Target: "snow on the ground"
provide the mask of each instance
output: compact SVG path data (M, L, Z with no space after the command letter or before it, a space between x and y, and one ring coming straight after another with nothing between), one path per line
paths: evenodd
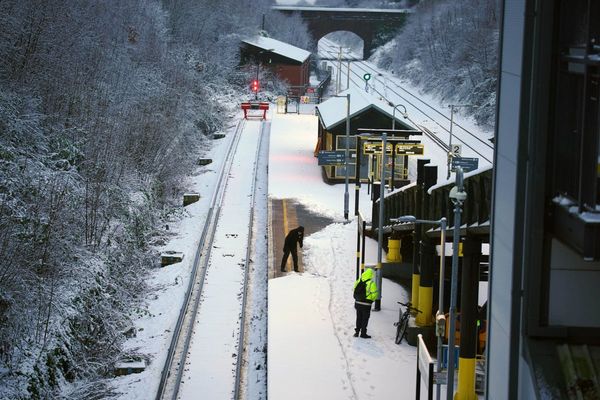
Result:
M381 312L372 312L367 330L373 339L353 338L355 319L354 301L352 297L352 288L355 276L355 255L353 246L356 236L356 222L348 224L336 223L306 238L304 252L306 272L273 279L269 283L269 399L304 399L308 395L316 393L323 399L394 399L401 393L414 393L415 381L416 349L406 344L398 345L394 343L395 328L392 323L398 319L398 309L396 301L407 301L406 291L397 284L384 279ZM367 262L376 262L376 242L368 240Z
M322 181L321 170L313 153L317 143L318 119L315 115L279 114L274 114L271 127L270 153L269 160L269 196L273 198L293 198L305 205L313 212L324 215L337 220L343 219L344 211L344 184L329 185ZM360 209L363 215L370 211L369 197L365 190L361 190ZM350 215L354 210L354 184L350 184L348 189L350 201L349 205Z
M304 3L315 4L315 0L303 0L305 1L299 0L276 0L277 5L295 5L300 2Z
M268 190L270 198L293 198L313 212L328 216L337 222L305 238L304 254L305 272L301 274L292 273L280 278L271 279L268 284L268 397L275 400L314 397L328 399L388 399L414 396L416 349L406 344L394 345L394 323L398 318L397 301L407 301L406 289L384 278L382 292L382 310L371 314L368 331L374 338L367 340L352 337L355 318L352 295L352 285L355 278L356 222L353 217L354 203L354 185L348 187L351 222L343 223L343 184L328 185L323 182L320 168L313 154L317 139L317 118L312 115L279 114L271 113L272 120L269 145ZM194 177L190 190L198 191L203 195L201 201L186 208L187 216L170 228L176 235L162 250L184 251L184 262L153 271L149 284L158 289L148 298L149 315L137 318L138 336L126 342L126 349L150 355L151 361L145 372L113 379L114 387L121 392L123 399L154 398L173 330L180 310L197 244L199 227L204 221L227 139L215 144L211 155L214 161L203 174ZM264 399L260 374L250 374L250 379L257 379L246 392L246 399ZM364 185L360 192L360 209L364 216L370 216L371 204ZM251 345L258 352L263 328L255 308L258 323L252 328L255 338ZM375 263L377 258L376 242L369 239L367 243L366 263ZM257 248L253 257L265 263L266 255ZM255 235L267 235L265 225L255 227ZM266 182L267 168L259 168L259 180ZM257 299L264 288L259 285L250 290ZM259 220L265 222L266 207L260 206ZM260 365L260 357L250 364ZM461 124L466 122L457 117Z
M247 253L247 245L253 197L254 163L263 124L259 121L248 121L243 129L226 185L212 247L208 261L200 303L195 317L194 328L185 362L178 399L193 399L200 393L206 399L228 399L235 389L236 356L238 352L237 344L240 333L240 323L239 316L243 313L242 304L243 289L245 282L245 269Z
M354 338L355 313L352 288L355 277L356 247L356 222L352 216L350 223L343 223L343 202L344 184L328 185L323 182L317 160L313 155L317 137L316 117L304 115L274 115L270 138L269 195L275 198L295 198L312 211L332 216L338 221L304 239L304 252L305 272L301 274L292 273L269 281L268 356L268 391L270 399L304 399L308 396L326 399L396 399L399 393L414 393L416 350L405 343L399 346L394 343L395 328L393 324L398 318L398 301L406 301L408 297L405 290L396 283L384 279L381 311L372 313L369 325L370 340ZM367 239L366 264L375 263L377 259L377 246L375 241ZM361 191L361 212L370 214L370 203L364 185ZM350 188L350 216L354 209L354 189Z
M226 138L214 142L209 154L213 162L207 166L199 167L189 183L188 189L201 195L199 202L186 206L183 219L169 223L169 229L174 235L160 251L171 250L185 253L182 262L151 271L148 283L150 290L146 300L148 312L133 321L138 334L125 342L124 351L141 353L151 359L144 372L114 378L110 381L116 391L120 393L120 399L151 399L155 397L166 358L167 353L188 285L193 262L200 237L199 233L206 218L219 171L223 163L225 150L233 136L235 124L228 129Z

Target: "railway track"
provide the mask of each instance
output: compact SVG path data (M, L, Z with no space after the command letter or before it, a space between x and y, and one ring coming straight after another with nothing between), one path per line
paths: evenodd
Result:
M259 121L240 120L219 173L219 177L211 198L211 204L196 252L190 281L173 336L161 377L156 399L195 399L200 392L204 398L239 399L245 333L246 285L250 260L256 169L264 124Z
M449 129L438 122L429 113L434 113L439 117L450 123L450 118L428 103L412 93L403 88L393 81L389 81L397 90L384 83L385 89L383 93L373 86L369 87L375 92L389 103L395 103L389 99L388 91L394 94L404 102L438 125L441 130L449 134ZM453 121L453 126L459 129L453 130L453 137L455 142L459 142L483 159L492 164L492 155L483 154L480 148L486 148L493 152L493 146L485 140L473 133L457 122ZM352 65L358 67L361 72L357 72L357 68L351 68L351 74L350 81L359 87L365 85L362 76L365 71L376 75L379 71L363 60L357 59L352 59ZM437 135L429 129L417 123L409 118L413 125L420 128L434 143L446 152L449 152L449 146ZM324 51L331 56L337 56L338 46L331 44L326 40L322 40L320 44L320 50ZM478 142L477 147L469 142L471 140ZM467 136L469 140L465 139Z

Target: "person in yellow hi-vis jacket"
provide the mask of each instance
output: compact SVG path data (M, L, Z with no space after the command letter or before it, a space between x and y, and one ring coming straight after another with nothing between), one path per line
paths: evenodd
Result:
M374 271L370 268L366 268L359 279L354 282L354 294L356 314L356 324L354 337L358 337L360 333L360 338L371 338L371 336L367 334L367 326L370 315L372 302L377 299L378 293L377 285L373 280Z

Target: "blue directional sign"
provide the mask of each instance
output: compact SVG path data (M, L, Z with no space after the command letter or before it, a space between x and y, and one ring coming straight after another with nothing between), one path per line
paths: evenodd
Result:
M472 171L478 168L478 158L457 157L453 157L452 160L452 171L455 171L456 167L460 166L461 168L462 166L463 171L466 172Z
M318 156L318 166L331 165L341 165L345 163L345 150L340 151L339 150L335 151L319 151Z

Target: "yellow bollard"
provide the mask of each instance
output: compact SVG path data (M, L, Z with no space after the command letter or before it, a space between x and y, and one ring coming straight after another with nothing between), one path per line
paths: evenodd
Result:
M387 261L390 262L402 262L402 258L400 253L400 249L401 243L400 239L395 239L389 238L388 241L388 251L386 257Z
M411 298L411 303L413 307L420 309L418 305L419 305L419 293L420 279L420 275L418 274L413 274L412 277Z
M432 311L433 289L432 287L419 286L419 306L417 307L422 313L417 313L415 322L419 326L427 326L431 325L432 319Z
M477 400L477 396L475 390L475 374L476 358L465 358L459 357L458 370L458 384L457 391L454 395L454 400Z

